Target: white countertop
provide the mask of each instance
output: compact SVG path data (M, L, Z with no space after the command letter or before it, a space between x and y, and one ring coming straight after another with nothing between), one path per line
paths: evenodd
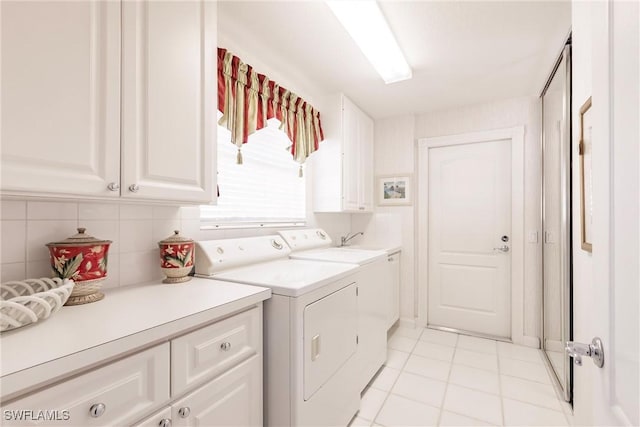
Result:
M386 251L388 255L390 255L402 251L402 245L394 245L376 244L372 245L364 244L356 244L354 245L348 245L344 248L362 249L373 250L381 250Z
M294 259L333 262L363 265L387 258L388 254L383 250L374 250L362 248L358 248L351 246L345 246L341 247L334 247L294 252L289 256Z
M335 281L354 273L357 269L357 265L292 259L287 258L238 268L222 272L212 277L222 280L240 283L246 283L271 288L273 294L295 297L311 292Z
M270 298L271 289L207 279L194 278L188 282L180 284L164 284L157 282L134 286L104 290L105 298L98 302L77 306L66 306L47 320L0 335L0 387L2 398L10 397L20 390L54 380L62 374L69 374L68 367L72 366L77 371L103 362L120 354L167 340L171 335L231 314Z

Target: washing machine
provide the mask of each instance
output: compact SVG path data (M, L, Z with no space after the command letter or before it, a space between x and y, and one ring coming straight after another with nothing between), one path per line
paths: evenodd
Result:
M196 242L195 272L196 276L272 288L272 298L264 302L264 423L269 426L346 426L359 409L360 393L357 375L358 299L355 273L357 269L356 265L289 259L291 250L280 235L248 238L202 241Z
M363 390L386 361L387 353L387 319L389 307L387 283L388 259L386 251L377 250L354 249L347 247L334 247L333 242L329 235L322 229L297 229L281 231L279 233L292 250L289 258L319 262L325 265L327 262L345 265L357 265L355 274L358 297L358 324L357 375L360 390Z

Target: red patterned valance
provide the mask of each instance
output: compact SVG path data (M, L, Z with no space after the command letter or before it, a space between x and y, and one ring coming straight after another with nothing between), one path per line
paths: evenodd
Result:
M280 129L284 131L292 142L291 153L294 159L302 164L311 153L317 150L320 142L324 139L320 119L320 113L308 103L294 93L280 86L266 76L258 73L250 66L223 48L218 48L218 108L223 115L219 121L220 125L225 126L231 133L231 142L238 146L238 163L242 163L241 148L251 134L267 126L267 119L276 118L281 122Z

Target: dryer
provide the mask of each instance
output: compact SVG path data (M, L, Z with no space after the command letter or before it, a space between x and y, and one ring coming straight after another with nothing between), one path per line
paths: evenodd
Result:
M270 426L346 426L359 409L360 391L356 375L358 322L358 300L355 279L356 265L341 264L289 259L291 250L280 236L263 236L250 238L202 241L197 242L195 264L196 276L272 288L272 297L264 303L264 422Z
M322 229L293 229L278 232L291 248L290 258L318 262L324 264L328 262L346 265L356 265L357 269L355 274L358 294L358 331L359 343L356 357L358 361L356 374L360 390L364 389L384 363L387 356L387 321L389 306L386 278L388 277L388 259L386 251L377 250L354 249L346 247L333 247L331 237Z

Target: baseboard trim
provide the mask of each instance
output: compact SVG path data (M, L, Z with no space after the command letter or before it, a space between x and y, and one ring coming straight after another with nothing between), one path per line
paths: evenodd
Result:
M564 353L564 346L562 342L557 340L546 340L546 344L545 346L548 351L550 351Z
M523 345L529 347L540 349L540 340L538 337L530 336L525 336L527 335L523 336Z
M416 320L411 318L403 318L401 317L398 322L397 322L399 326L411 328L416 328Z

